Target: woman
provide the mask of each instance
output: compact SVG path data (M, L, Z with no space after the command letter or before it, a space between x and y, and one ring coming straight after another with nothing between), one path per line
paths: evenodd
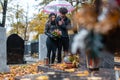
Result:
M57 38L53 35L53 31L57 29L55 20L56 18L56 14L52 13L49 15L49 20L47 22L45 26L45 33L47 36L46 44L47 48L47 57L49 60L49 64L54 63L56 54L57 42ZM52 57L50 56L52 55ZM51 53L52 51L52 54Z

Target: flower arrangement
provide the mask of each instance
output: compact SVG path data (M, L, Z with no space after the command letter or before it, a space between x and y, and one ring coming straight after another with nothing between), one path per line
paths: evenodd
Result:
M62 34L60 30L58 29L56 29L52 32L53 36L57 37L61 37Z
M65 57L64 58L64 62L67 64L72 64L73 67L79 67L79 65L80 59L78 54L74 54L76 55L69 55Z

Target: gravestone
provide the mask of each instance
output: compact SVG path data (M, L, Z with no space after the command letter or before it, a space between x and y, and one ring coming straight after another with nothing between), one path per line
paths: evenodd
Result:
M24 40L16 34L13 34L9 36L7 40L7 63L10 64L20 64L25 63L24 58Z
M44 34L40 34L39 37L39 60L44 60L45 56L46 58L47 52L46 42L47 36Z
M9 67L7 66L7 62L6 59L7 61L6 54L6 32L5 28L0 27L0 36L1 34L0 39L0 72L9 72Z
M38 53L38 47L39 43L38 40L36 41L31 42L31 54Z
M24 48L24 54L27 55L31 53L31 47L30 49L31 45L30 47L30 42L25 41Z

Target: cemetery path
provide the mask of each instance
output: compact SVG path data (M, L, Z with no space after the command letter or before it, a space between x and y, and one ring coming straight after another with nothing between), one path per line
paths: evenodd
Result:
M39 59L35 57L29 56L31 55L25 55L24 58L27 63L34 63L39 61Z

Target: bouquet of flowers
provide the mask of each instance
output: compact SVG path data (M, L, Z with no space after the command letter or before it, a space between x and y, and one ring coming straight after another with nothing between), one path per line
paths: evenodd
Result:
M75 67L79 67L79 65L80 59L78 54L74 54L76 55L69 55L65 57L64 58L64 62L67 64L72 64L74 68Z
M52 33L55 37L60 37L62 34L60 30L59 29L55 29Z

